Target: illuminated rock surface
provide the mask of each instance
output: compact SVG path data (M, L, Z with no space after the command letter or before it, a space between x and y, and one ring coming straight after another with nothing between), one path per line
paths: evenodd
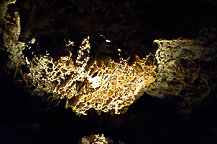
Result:
M216 79L215 72L216 74L216 70L210 71L209 72L203 68L203 63L210 62L217 58L217 43L215 42L216 38L216 29L210 29L205 29L200 31L200 35L194 39L190 40L190 39L163 40L155 40L159 47L155 55L157 61L158 69L157 67L158 74L157 81L153 84L151 89L148 93L154 96L162 97L166 95L176 95L176 96L180 95L181 91L186 90L190 92L184 95L193 101L198 101L203 98L208 96L213 91L216 86L216 83L212 83L212 79ZM215 63L212 67L216 67ZM193 95L196 95L193 99Z
M113 1L106 2L100 1L81 1L65 0L62 6L57 0L51 1L32 1L18 0L14 5L12 1L1 2L1 13L0 20L1 28L0 51L1 67L5 68L1 72L2 89L6 88L4 92L12 85L6 78L14 78L15 86L28 91L27 97L37 114L39 110L48 111L34 99L40 99L47 104L47 107L52 108L46 101L53 102L57 107L60 102L60 107L63 106L70 109L59 113L73 111L77 115L91 117L96 113L101 114L101 120L93 119L97 124L93 125L88 121L83 122L73 120L70 116L74 116L73 112L68 118L56 116L47 116L50 122L56 125L42 123L42 129L48 125L55 128L66 121L57 121L57 117L68 120L71 125L65 124L70 128L70 133L75 133L81 129L89 133L88 128L102 127L114 135L121 135L127 139L134 140L130 143L138 143L137 139L144 141L146 135L154 135L159 131L158 137L169 136L165 133L170 125L170 121L175 128L184 129L179 123L174 115L183 115L188 121L183 120L183 124L193 128L195 133L202 127L209 127L213 126L212 131L217 128L208 122L215 121L215 116L216 102L217 66L216 31L215 24L209 24L217 19L211 10L215 3L207 1L205 2L211 4L210 9L202 10L198 17L183 9L184 15L180 14L182 10L181 6L188 8L187 2L180 2L172 6L162 3L153 7L161 9L161 13L149 9L149 18L146 17L146 10L153 2L147 0L144 12L141 3L128 0L117 4ZM12 96L8 106L12 111L18 111L16 105L25 103L22 94L18 95L9 90ZM23 131L30 129L36 132L31 137L37 135L40 126L36 124L25 125ZM50 136L56 132L56 136L62 135L51 127L54 132L49 131ZM117 116L106 117L104 113L115 114L122 114ZM187 127L182 134L186 136L191 133ZM198 9L196 4L189 9ZM182 137L178 133L174 139ZM9 97L5 94L2 101ZM19 119L17 115L10 119ZM201 113L200 118L194 116ZM207 121L207 117L214 120ZM0 139L3 132L0 131ZM88 134L80 134L81 137ZM203 135L207 134L205 129ZM62 133L66 133L62 128ZM209 12L208 16L205 11ZM12 3L7 7L8 3Z
M78 114L82 114L86 115L87 111L93 108L99 112L108 112L116 114L124 113L132 103L146 92L153 96L162 98L168 95L182 96L186 103L193 103L201 100L209 95L215 87L215 83L209 83L210 79L207 72L201 69L201 62L209 62L216 58L216 42L214 42L216 38L216 30L213 28L202 30L197 38L191 40L186 39L166 40L155 40L159 47L155 54L150 54L141 59L136 54L135 60L130 63L128 58L123 60L122 56L121 49L118 49L119 57L115 61L109 56L102 57L90 55L91 48L90 37L84 38L75 54L68 49L68 55L62 56L56 60L47 52L43 55L34 55L34 51L31 51L33 45L37 43L37 39L33 38L26 44L18 40L21 30L19 13L16 11L13 16L8 13L2 18L5 22L5 29L3 32L3 38L4 46L11 55L9 56L10 60L8 64L8 69L15 69L15 76L19 73L23 78L28 88L33 89L32 93L37 95L52 94L53 99L66 99L66 108L71 107L74 112ZM74 48L74 42L70 40L64 44L67 52L67 47ZM31 52L32 56L31 60L24 52ZM26 67L29 72L24 72L20 66ZM7 21L6 17L14 19L14 22ZM154 55L155 59L149 60L150 55ZM181 95L181 91L192 91ZM194 93L201 94L193 98ZM212 72L213 78L216 78L214 72ZM110 43L111 41L105 39L105 42ZM152 62L156 59L156 65ZM197 80L200 84L194 84ZM7 22L12 24L6 24Z
M113 141L105 137L104 134L95 134L94 136L94 134L89 136L85 136L80 140L79 144L93 144L91 143L96 144L112 144L113 142Z
M143 95L148 86L155 81L155 71L155 66L150 65L145 65L146 61L145 57L141 61L139 57L130 67L127 60L120 59L120 62L115 62L110 58L105 58L104 60L98 61L93 60L90 62L89 54L90 50L89 37L88 39L84 39L80 47L77 58L74 63L70 52L70 56L61 57L58 61L54 61L52 57L44 56L34 57L30 63L28 60L30 73L23 75L25 81L29 84L37 87L35 91L41 91L43 90L49 93L53 93L57 99L61 99L66 98L67 100L66 107L72 107L72 110L78 114L85 114L89 109L93 108L100 111L107 112L114 111L115 114L119 114L127 108L133 103L135 99Z
M89 37L84 39L79 47L77 54L74 54L68 50L69 56L62 56L56 62L48 53L38 56L34 55L31 61L25 55L23 51L26 49L30 49L32 47L18 41L18 39L20 32L20 24L18 11L15 15L16 26L12 26L5 27L8 32L4 31L4 43L7 50L11 55L10 57L9 68L15 69L15 71L21 74L28 88L37 87L32 93L40 95L44 92L53 94L54 99L67 99L66 108L72 107L72 110L78 114L82 114L86 115L87 111L92 108L100 112L110 112L116 114L124 113L133 102L141 96L142 96L149 85L155 81L155 66L151 63L147 64L148 57L141 59L137 56L134 62L130 65L128 61L120 57L118 62L116 62L109 57L105 57L100 59L92 58L90 60L90 54L91 46L89 41ZM29 73L25 73L20 69L22 64L24 66L28 69ZM38 41L34 38L28 43L33 44ZM65 46L74 46L72 41L71 41ZM75 60L72 55L77 55ZM120 48L118 52L121 52Z

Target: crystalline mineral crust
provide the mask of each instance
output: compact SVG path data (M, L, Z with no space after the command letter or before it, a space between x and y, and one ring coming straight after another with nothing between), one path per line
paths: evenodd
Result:
M146 65L147 58L140 59L138 56L136 60L132 65L129 65L127 60L121 59L118 63L106 56L105 59L99 61L95 60L90 61L89 53L90 51L90 47L89 38L85 38L82 43L78 52L77 60L73 60L71 52L69 56L65 56L56 61L50 56L40 56L34 57L32 61L27 61L30 72L23 75L25 82L26 80L27 85L31 85L35 86L37 90L43 90L49 93L53 93L55 97L59 97L59 99L67 99L66 107L71 107L73 111L79 114L86 114L87 111L92 108L96 110L105 112L109 112L113 111L115 114L119 114L123 112L138 98L142 95L149 85L155 81L155 65Z
M108 56L94 57L90 55L91 47L90 40L92 36L84 37L77 52L68 50L68 55L62 56L55 60L47 51L46 54L36 54L32 53L32 58L29 58L25 52L31 49L31 44L37 43L37 38L34 38L28 42L21 42L19 39L21 29L20 22L20 17L18 11L14 12L13 16L7 13L7 9L2 6L1 13L2 13L1 20L5 28L1 31L3 35L3 42L4 50L8 52L10 60L6 68L15 70L15 75L20 75L25 83L27 88L34 94L43 96L44 93L51 94L53 99L66 100L66 108L70 108L78 115L83 114L85 116L90 109L94 109L99 112L108 112L114 114L119 114L124 113L135 100L142 96L145 92L154 97L163 98L168 95L178 96L183 98L185 103L191 104L199 101L208 96L216 86L216 82L212 82L216 79L216 69L210 71L203 67L204 63L209 63L213 61L217 58L216 51L216 29L212 28L202 29L195 39L177 39L171 40L161 39L153 41L158 44L158 48L155 54L150 54L143 58L136 55L134 61L130 63L129 59L125 59L120 56L117 61ZM60 50L66 50L69 46L74 47L73 38ZM6 17L12 18L13 21L6 20ZM148 58L154 57L153 62ZM105 41L110 43L110 40ZM24 71L23 66L26 70Z
M104 134L93 134L91 135L82 137L82 138L79 142L79 144L81 143L82 144L92 144L90 143L99 144L113 144L114 143L113 140L110 139L104 136ZM123 141L122 144L124 144ZM120 141L119 143L121 143Z
M120 58L118 62L116 62L109 57L104 57L99 60L89 56L91 47L89 40L90 38L84 38L77 53L68 52L68 56L61 56L58 60L54 60L48 53L45 55L33 55L31 61L25 54L25 50L31 49L31 46L28 46L28 43L33 44L38 40L34 38L26 44L17 40L20 34L20 29L19 13L15 12L15 19L16 24L13 26L5 24L7 28L3 31L4 41L4 45L7 51L10 55L10 60L8 64L8 69L15 69L23 78L28 89L32 88L31 93L43 96L44 93L52 94L54 99L67 99L66 108L71 107L76 114L86 114L87 111L92 108L100 112L110 112L116 114L126 112L127 108L137 99L142 96L149 85L155 81L155 71L156 66L152 65L146 65L146 62L149 56L141 60L137 55L135 60L130 66L127 59ZM25 73L21 68L22 65L29 71ZM73 41L69 41L65 46L73 45ZM76 59L74 59L73 55L76 55Z

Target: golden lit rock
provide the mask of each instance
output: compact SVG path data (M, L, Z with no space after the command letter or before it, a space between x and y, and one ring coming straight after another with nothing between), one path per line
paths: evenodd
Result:
M69 53L59 58L53 57L47 50L53 47L44 48L45 54L35 54L30 45L37 44L37 38L32 38L26 43L19 40L21 31L20 20L20 16L18 10L10 14L7 10L7 5L16 1L10 1L2 3L1 11L0 22L5 27L0 31L3 35L3 50L9 53L9 61L7 67L8 73L13 73L17 81L25 81L26 87L30 90L32 94L43 96L45 93L53 95L49 99L66 100L66 108L70 108L78 115L82 114L86 115L89 109L95 109L98 113L103 112L108 112L112 114L120 114L125 112L131 104L146 92L148 94L154 97L163 98L168 95L179 96L184 100L184 104L197 102L206 97L211 93L217 85L211 81L216 78L216 70L208 71L202 65L207 62L210 63L216 59L216 29L212 28L203 29L199 32L198 36L193 39L177 39L171 40L161 39L153 41L159 45L156 53L150 54L143 58L135 55L135 60L129 62L129 58L125 59L121 57L124 52L124 48L117 47L117 54L119 57L115 60L111 58L112 51L107 48L112 45L113 39L107 39L104 35L100 35L106 42L100 46L101 50L95 57L90 55L91 47L91 36L84 38L76 52L70 49L78 45L72 39L65 43L65 47L61 47L55 50L63 51ZM29 50L32 52L30 58L25 52ZM108 55L103 58L103 53ZM38 47L38 51L43 50ZM210 74L213 78L208 78ZM199 83L199 86L195 83ZM12 19L13 21L7 20Z
M82 138L79 142L79 144L93 144L91 143L98 144L112 144L114 143L113 140L110 139L104 136L104 134L93 134L91 135L82 137ZM124 143L119 141L120 144L124 144Z
M125 60L121 58L119 62L115 62L115 61L108 57L103 60L99 64L97 60L91 63L93 65L88 65L89 58L90 48L89 38L85 38L82 43L78 52L77 58L74 63L72 57L72 55L69 51L69 56L62 57L58 60L54 61L52 57L46 56L35 56L32 61L28 61L30 73L24 75L25 80L27 85L31 85L36 86L38 90L43 90L49 93L53 93L55 97L59 97L59 99L67 99L66 108L71 107L73 111L79 114L86 114L87 111L92 108L98 111L107 112L114 112L114 114L119 114L126 111L126 110L136 99L142 95L149 85L155 81L155 73L154 71L156 67L152 65L146 65L147 58L140 59L137 55L136 61L131 65L128 64L128 60Z

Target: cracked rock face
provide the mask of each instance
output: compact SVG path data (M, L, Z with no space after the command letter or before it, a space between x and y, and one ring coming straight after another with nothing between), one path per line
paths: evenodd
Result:
M66 1L66 3L70 3L68 7L60 5L56 8L58 1L54 1L52 6L45 2L41 2L37 3L26 1L23 6L23 10L15 8L23 1L21 0L16 2L10 1L2 3L1 12L1 25L5 27L1 31L3 38L3 50L8 52L10 60L7 65L7 72L13 72L14 77L20 76L19 80L22 80L31 93L44 97L49 97L51 99L66 100L66 107L70 107L76 114L87 114L87 110L94 109L99 112L109 112L112 114L120 114L125 112L131 104L145 93L151 96L161 98L169 96L181 98L184 109L187 104L190 107L208 97L216 87L216 59L217 55L216 32L216 28L209 28L201 29L195 37L190 39L184 38L179 38L171 40L163 39L157 39L152 42L157 43L156 51L147 47L155 48L153 45L146 44L142 39L148 37L143 32L139 17L135 17L136 24L128 21L127 17L134 17L134 13L131 9L135 6L133 2L129 1L114 14L107 9L114 9L120 6L118 5L114 8L114 2L103 3L102 1L93 2L86 2L84 7L82 6L83 2ZM76 3L77 7L73 10L76 15L73 15L72 7ZM107 26L105 21L111 21L111 17L113 18L111 23ZM14 8L9 9L7 8L14 3ZM144 15L138 11L136 15ZM211 69L205 66L212 65ZM121 44L117 41L125 41ZM61 20L66 22L60 24ZM129 9L126 13L124 9ZM127 30L132 28L132 32ZM186 110L191 112L191 108ZM26 10L29 14L25 14ZM109 17L101 15L104 14ZM137 34L139 30L139 37Z
M151 86L156 90L151 90L149 94L154 95L161 97L165 96L166 92L169 96L169 94L178 96L182 90L189 88L194 87L195 82L198 81L202 83L207 83L207 89L213 84L205 82L204 79L208 76L201 77L201 75L207 75L203 73L208 70L206 70L202 67L203 63L210 62L214 61L217 57L216 52L216 43L214 42L216 39L216 29L206 29L201 31L201 37L200 35L196 38L192 40L185 39L169 40L155 40L159 47L155 55L157 61L158 69L158 73L159 75L156 82ZM211 71L214 73L216 71ZM214 78L216 77L211 77Z
M147 93L153 96L164 97L170 95L181 97L184 100L183 105L193 105L201 102L203 99L208 97L213 92L216 87L216 65L217 52L216 37L216 29L211 28L201 30L198 36L194 39L189 40L189 39L163 40L155 40L159 47L155 55L157 63L157 67L158 75L155 82L151 85ZM211 70L203 66L207 64L211 65Z

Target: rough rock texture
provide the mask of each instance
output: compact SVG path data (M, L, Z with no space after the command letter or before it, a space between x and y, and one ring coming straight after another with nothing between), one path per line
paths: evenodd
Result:
M216 68L217 49L216 36L216 28L207 28L200 31L198 36L194 39L190 40L190 39L164 40L155 40L159 47L155 55L158 67L157 68L158 74L157 79L150 87L147 93L153 96L162 97L169 95L178 96L185 100L184 101L183 105L190 105L198 103L205 98L206 98L213 92L217 85ZM208 69L203 66L210 62L212 69Z
M150 0L127 0L121 1L83 0L79 1L69 0L18 0L16 1L0 1L0 19L0 68L5 68L0 71L0 82L1 93L0 110L1 114L0 125L0 143L76 143L78 139L85 135L96 133L103 133L117 143L119 139L131 143L148 143L152 144L161 143L205 143L216 144L217 117L216 76L216 27L217 23L216 12L217 8L215 1L207 0L190 1L186 0L173 1L169 0L162 1ZM66 66L71 64L80 69L84 58L88 59L87 55L91 56L87 66L91 66L93 61L98 60L97 69L99 75L104 61L108 58L115 64L119 64L123 60L127 60L127 67L139 72L146 66L154 68L154 81L149 82L142 93L147 92L138 99L133 96L137 101L131 105L126 113L119 115L113 115L102 113L98 116L95 110L75 104L83 100L82 98L76 99L70 99L67 92L70 82L65 80L70 78L73 69L79 75L80 70ZM76 93L83 94L87 86L96 87L100 84L91 79L93 83L81 82L75 82L77 86ZM84 109L89 109L88 115L79 117L65 108L65 104L84 114ZM82 54L81 44L89 35L90 52ZM48 104L44 98L55 103L60 105L55 108ZM89 105L99 112L100 105ZM59 67L60 75L54 70ZM81 61L77 61L77 56L81 56ZM100 101L101 97L91 99ZM58 77L58 81L49 80ZM30 87L28 92L23 88ZM135 85L132 89L140 88ZM121 107L117 106L118 113ZM86 73L90 72L85 68ZM145 56L152 53L149 57Z
M105 137L104 134L93 134L89 136L85 136L80 140L79 144L112 144L113 142L113 141Z
M124 60L121 55L121 49L118 49L120 58L116 58L117 62L116 62L107 56L103 57L97 51L95 57L91 57L90 54L91 46L88 38L83 40L77 52L73 54L73 51L68 51L69 56L61 57L56 61L47 53L45 55L38 56L31 53L33 56L32 60L25 55L25 52L33 48L27 44L20 46L21 42L18 41L20 33L20 21L18 12L14 12L15 21L16 25L14 26L6 25L3 37L4 46L11 55L10 58L11 59L9 69L15 69L16 73L19 72L25 81L28 88L37 87L32 93L42 96L46 93L54 95L52 99L67 99L66 107L71 107L73 111L79 114L86 114L87 111L92 108L100 112L110 112L116 114L124 113L133 102L141 96L143 95L148 86L155 81L155 67L151 62L147 63L148 57L141 59L137 55L135 60L130 64L128 60ZM28 43L33 45L37 40L34 38ZM66 46L74 46L74 42L70 41ZM21 67L21 66L25 67L29 72L25 72ZM104 40L109 44L110 40Z
M90 59L89 52L90 54L90 48L89 38L83 40L76 60L73 60L71 52L69 56L62 57L57 61L53 60L53 58L49 56L44 56L34 57L32 61L26 61L29 69L29 73L22 73L24 79L29 87L35 86L37 88L33 91L36 95L44 91L53 94L55 99L67 99L66 107L72 107L72 110L78 114L86 114L87 111L92 108L99 111L108 112L114 111L115 114L119 114L125 112L128 107L137 99L144 94L144 92L147 88L155 79L155 73L154 71L156 67L152 65L146 65L147 58L142 59L138 58L130 67L127 60L120 59L118 63L108 57L101 60Z
M11 4L15 3L15 1L5 1L7 2L2 2L1 11L1 24L4 29L1 29L2 37L2 43L3 51L6 51L11 54L9 56L10 61L8 63L8 68L11 69L17 69L19 72L18 68L19 69L23 63L24 60L23 51L25 48L25 43L21 42L17 39L19 39L21 29L20 24L20 16L18 12L17 11L12 14L14 15L10 15L7 10L7 6Z
M5 28L3 31L3 45L10 54L9 58L11 60L8 64L8 69L15 69L15 76L18 71L23 78L28 88L34 89L31 93L42 96L48 94L53 95L51 99L67 99L66 107L70 107L78 114L86 114L87 111L92 108L99 111L108 112L119 114L125 112L132 103L146 92L153 96L162 98L169 95L178 96L183 99L184 105L189 104L196 103L204 98L208 97L215 87L216 83L210 83L210 79L215 80L215 71L206 72L202 67L203 63L215 61L216 57L216 28L203 29L195 39L155 40L159 47L151 60L148 55L141 60L137 54L133 60L129 61L130 54L127 60L122 59L124 56L122 50L118 48L116 54L120 56L114 57L110 55L112 53L105 44L99 47L102 51L95 50L91 56L91 46L89 38L83 40L76 52L75 44L78 42L69 40L67 43L65 38L65 46L61 46L57 44L59 50L55 53L56 45L52 52L48 46L41 49L37 38L33 38L25 43L18 41L21 32L20 21L20 16L18 12L10 13L4 10L9 18L13 18L12 22L3 17ZM32 19L30 18L24 26L25 33L21 35L26 37L22 40L26 40L32 37L34 32L37 32L33 26L30 30L25 30L27 26L36 20ZM108 39L102 34L99 36L104 38L105 43L111 43L111 48L113 39ZM75 28L87 31L86 27L76 28L76 26L83 26L80 24L75 26ZM46 28L43 24L37 25L37 22L34 26ZM33 35L44 38L42 34L38 33ZM153 66L152 59L156 59L156 66ZM155 69L157 66L157 77L155 82ZM32 4L33 10L33 14L37 6ZM86 16L83 21L81 16L79 20L86 22ZM42 21L48 24L51 21ZM128 53L128 48L123 49ZM209 78L210 72L213 77ZM26 71L20 68L25 67ZM65 56L67 51L69 56ZM91 28L93 29L97 31L97 28ZM52 28L51 33L55 30ZM92 13L96 13L94 9ZM50 33L48 29L46 32ZM60 55L62 52L63 56Z

